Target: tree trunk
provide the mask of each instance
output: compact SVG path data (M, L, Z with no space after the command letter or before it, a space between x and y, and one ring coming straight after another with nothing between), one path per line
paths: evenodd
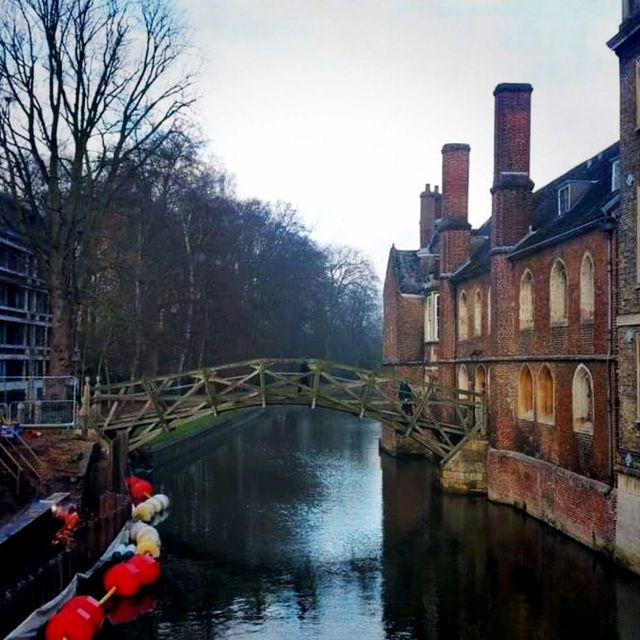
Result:
M130 379L135 379L139 374L143 337L142 299L142 290L141 276L142 266L142 229L139 227L138 232L136 262L134 311L135 335L135 343L133 360L130 369Z
M50 367L47 375L62 378L58 381L53 381L47 388L46 393L47 399L64 399L66 385L64 379L72 374L73 333L72 328L72 304L71 295L65 284L64 268L61 263L52 264L49 279L49 300L52 317Z

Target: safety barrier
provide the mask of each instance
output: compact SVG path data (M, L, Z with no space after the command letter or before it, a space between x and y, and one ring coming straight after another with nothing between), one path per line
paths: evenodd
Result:
M6 424L13 423L18 423L23 426L40 428L53 427L70 427L76 424L79 398L77 377L69 376L64 377L47 376L29 378L7 377L0 377L0 421Z
M70 427L76 424L77 410L77 405L75 401L71 400L37 400L35 401L28 401L12 402L9 406L8 416L11 422L16 422L25 427L38 427L42 428L51 427Z

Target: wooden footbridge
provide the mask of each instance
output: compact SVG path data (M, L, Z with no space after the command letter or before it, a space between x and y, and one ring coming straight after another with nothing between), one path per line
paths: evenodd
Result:
M400 401L400 379L386 374L318 360L260 359L154 378L95 387L92 392L87 385L84 397L85 416L90 416L91 425L101 431L128 430L131 451L149 442L161 433L171 430L179 423L204 415L217 415L222 412L242 408L275 405L305 405L311 408L322 407L376 420L405 436L409 436L428 449L444 464L473 434L485 432L486 405L484 396L470 391L444 388L434 384L411 389L411 397Z

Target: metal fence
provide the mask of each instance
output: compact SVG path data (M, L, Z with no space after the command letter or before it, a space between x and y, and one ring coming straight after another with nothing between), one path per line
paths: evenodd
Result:
M72 376L64 377L49 377L35 378L0 377L0 419L6 423L18 423L23 426L43 428L50 427L70 427L76 425L79 395L77 378Z

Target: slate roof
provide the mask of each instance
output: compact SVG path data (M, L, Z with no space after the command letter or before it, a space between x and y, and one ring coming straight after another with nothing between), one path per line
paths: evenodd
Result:
M420 272L420 262L416 251L406 250L399 250L392 246L390 255L396 279L400 293L419 295L423 295L425 287Z
M534 193L533 232L524 238L510 253L510 259L516 259L537 251L573 236L585 233L589 230L609 224L610 210L617 206L618 192L611 192L611 179L612 163L619 155L619 144L615 143L592 158L580 164L543 187ZM490 220L487 220L476 233L485 237L483 244L471 256L470 260L455 273L454 280L459 281L486 273L490 267ZM572 182L579 182L587 185L586 192L575 202L570 210L562 215L558 215L558 189L564 185Z
M616 200L617 192L611 192L611 181L612 163L619 155L619 144L615 143L591 159L577 166L534 193L534 232L517 245L511 253L515 257L541 245L545 246L572 233L587 231L586 224L590 229L607 220L607 210ZM558 215L557 193L560 187L569 182L589 182L586 193L579 199L569 211L562 215Z
M522 257L573 236L610 224L610 211L616 207L618 202L618 192L611 192L611 164L619 155L619 143L615 143L592 158L578 165L535 192L532 232L513 248L509 255L512 260ZM400 293L420 295L425 293L426 274L421 273L420 260L416 251L398 250L392 247L390 255ZM479 228L472 231L470 260L454 274L453 281L460 281L481 275L490 270L490 247L491 221L489 217ZM578 182L587 186L585 193L575 202L570 210L562 215L558 215L558 189L567 183ZM437 233L429 248L431 252L436 252L439 238Z

